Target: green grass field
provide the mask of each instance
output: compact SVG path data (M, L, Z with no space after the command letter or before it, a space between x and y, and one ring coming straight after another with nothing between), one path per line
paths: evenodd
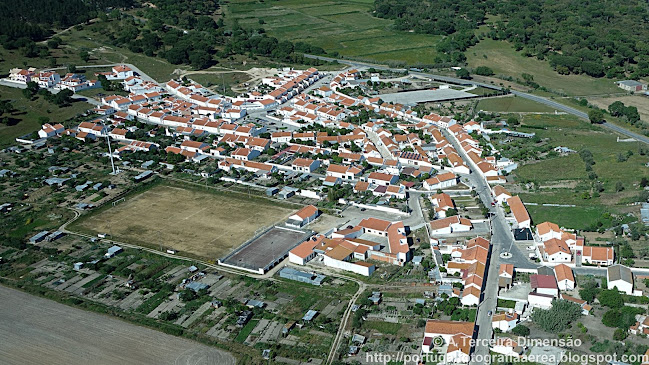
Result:
M61 108L47 101L42 97L38 97L36 101L30 101L24 98L21 89L13 88L4 86L0 86L0 99L11 101L16 111L9 115L10 121L9 125L0 124L0 147L6 146L12 144L15 138L38 130L42 126L38 119L41 117L49 118L50 122L57 123L73 117L90 109L91 105L82 101L75 101L69 106Z
M582 229L598 221L604 212L606 212L606 208L600 205L584 207L554 207L542 206L526 205L534 223L536 224L548 221L560 223L560 225L567 228Z
M525 56L515 50L508 42L484 39L476 45L465 52L469 66L473 68L480 66L489 66L499 76L508 76L521 79L522 72L533 75L535 82L553 91L575 96L614 93L620 92L612 80L604 78L599 79L581 75L560 75L553 70L547 61Z
M555 111L554 110L544 105L528 99L521 98L521 97L512 96L510 97L503 97L479 100L476 110L480 110L492 112L503 112L507 113L526 112L546 112L550 113Z
M330 0L312 0L308 1L286 0L267 2L259 2L255 0L236 0L227 5L226 18L235 19L243 26L262 27L271 35L281 39L306 42L324 48L328 53L337 52L344 56L361 58L384 62L396 61L411 64L430 64L436 55L435 44L440 38L436 36L402 32L391 30L392 21L373 17L370 12L373 0L334 1ZM259 19L263 20L265 24L259 25Z

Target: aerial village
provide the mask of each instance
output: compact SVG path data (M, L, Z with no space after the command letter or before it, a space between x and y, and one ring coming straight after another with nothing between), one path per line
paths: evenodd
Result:
M351 205L364 213L351 223L295 235L296 241L267 261L257 258L243 265L238 262L252 255L246 252L255 242L219 261L220 265L260 274L266 273L285 256L293 268L289 276L328 270L372 278L379 265L421 264L422 256L413 254L410 232L424 228L428 242L423 254L435 264L426 274L430 283L438 286L434 301L456 300L463 307L478 308L487 300L491 303L469 321L428 319L416 350L422 353L443 353L447 363L466 364L477 350L470 340L497 335L489 351L519 358L530 349L502 336L528 320L535 308L549 309L558 298L578 304L587 316L593 307L579 297L574 272L590 268L607 268L607 289L615 288L631 296L641 296L630 268L616 263L614 248L589 245L579 233L561 228L561 222L532 222L524 202L505 188L507 176L518 164L500 156L496 148L483 137L500 132L475 121L459 124L452 115L420 114L410 106L385 102L380 97L348 96L370 78L369 72L352 69L330 74L311 68L305 70L285 69L260 81L248 93L234 97L220 95L186 78L158 84L123 64L100 74L121 83L129 96L105 95L91 111L93 117L69 129L58 123L43 124L36 140L20 139L25 148L40 148L51 138L67 135L89 144L106 138L111 148L103 153L117 164L128 154L158 151L177 156L174 161L192 163L191 173L264 189L267 196L281 201L301 196L314 202L292 214L285 226L303 230L314 226L326 210L321 203L329 202L328 210ZM100 86L97 80L87 80L82 75L15 69L8 78L18 84L36 81L40 87L77 91ZM640 317L630 331L636 335L649 332L649 319ZM172 143L163 147L153 140L162 134ZM145 167L138 169L142 181L154 173ZM357 355L363 342L350 346L350 356ZM37 243L53 234L47 231L32 239ZM160 164L171 171L176 163L168 161ZM147 125L147 133L136 133L142 124ZM380 292L371 300L381 302Z

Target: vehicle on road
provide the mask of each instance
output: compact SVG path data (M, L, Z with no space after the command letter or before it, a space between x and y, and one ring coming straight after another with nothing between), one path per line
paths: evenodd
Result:
M487 315L490 316L492 315L492 311L490 311L492 310L488 311Z

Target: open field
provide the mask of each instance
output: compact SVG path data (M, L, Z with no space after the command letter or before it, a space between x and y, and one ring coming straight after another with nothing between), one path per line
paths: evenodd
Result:
M234 364L236 359L224 351L142 327L130 324L108 316L92 313L18 291L0 286L0 300L3 304L3 309L0 313L0 353L3 364L78 364L82 363L105 364L130 364L139 363L162 364Z
M344 56L365 58L383 62L399 61L411 64L426 63L431 64L436 54L435 43L441 38L437 36L400 32L391 30L392 21L373 17L369 11L372 7L373 0L338 1L334 0L312 0L308 1L292 0L284 0L280 2L261 2L254 0L238 0L228 3L226 11L227 19L236 19L242 26L263 27L271 35L281 40L301 41L321 47L330 53L337 52ZM265 23L260 25L260 18Z
M572 207L561 207L526 205L532 219L535 224L547 221L560 223L562 227L577 229L581 229L597 222L607 209L600 205Z
M480 110L492 112L504 112L508 113L525 112L554 112L554 110L542 104L524 98L513 96L506 97L503 97L484 99L479 102L475 110Z
M635 106L638 110L642 121L649 122L649 98L645 96L635 95L629 95L625 96L620 96L605 98L599 98L595 97L591 98L588 98L588 101L598 107L603 109L607 109L609 105L616 101L621 101L627 106ZM623 127L627 128L630 126L626 123Z
M0 124L0 147L4 147L13 143L15 138L38 130L41 126L39 119L40 117L49 118L52 123L58 123L91 109L91 105L85 102L76 100L69 106L61 108L47 101L41 95L34 101L30 101L23 96L21 89L13 88L4 86L0 86L0 99L5 100L9 100L12 104L16 111L8 115L9 119L9 125Z
M620 89L614 84L614 80L603 78L594 78L583 75L560 75L554 71L546 60L541 60L531 57L526 57L516 51L507 41L497 41L485 38L476 45L470 48L465 52L469 66L473 68L480 66L488 66L498 75L522 79L522 73L533 74L535 82L553 91L570 95L592 95L610 93L619 93Z
M296 210L280 206L261 198L248 198L242 194L211 193L173 186L159 185L138 195L129 198L113 207L81 219L73 228L98 233L105 232L111 234L113 239L154 248L174 248L184 255L188 254L209 259L216 259L225 255L253 236L257 230L285 219Z

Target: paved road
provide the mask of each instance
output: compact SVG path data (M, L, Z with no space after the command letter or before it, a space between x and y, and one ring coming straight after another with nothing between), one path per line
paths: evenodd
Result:
M100 364L150 364L197 365L201 364L232 365L236 362L235 358L226 351L136 325L131 324L109 316L86 311L5 287L0 285L0 302L2 306L0 313L0 360L1 364L81 364L85 363Z
M514 95L528 99L576 116L584 119L588 119L587 113L581 111L547 98L519 91L511 91ZM495 90L503 90L503 88L495 85L474 81L445 76L419 72L410 71L410 74L417 76L429 78L436 80L454 83L462 85L476 85ZM386 66L373 64L364 62L346 60L320 56L308 55L305 54L306 57L318 59L331 62L336 61L340 63L359 68L364 67L372 67L376 69L398 71L406 71L406 69L392 68ZM644 136L613 124L607 122L600 124L605 128L638 140L649 145L649 137Z

